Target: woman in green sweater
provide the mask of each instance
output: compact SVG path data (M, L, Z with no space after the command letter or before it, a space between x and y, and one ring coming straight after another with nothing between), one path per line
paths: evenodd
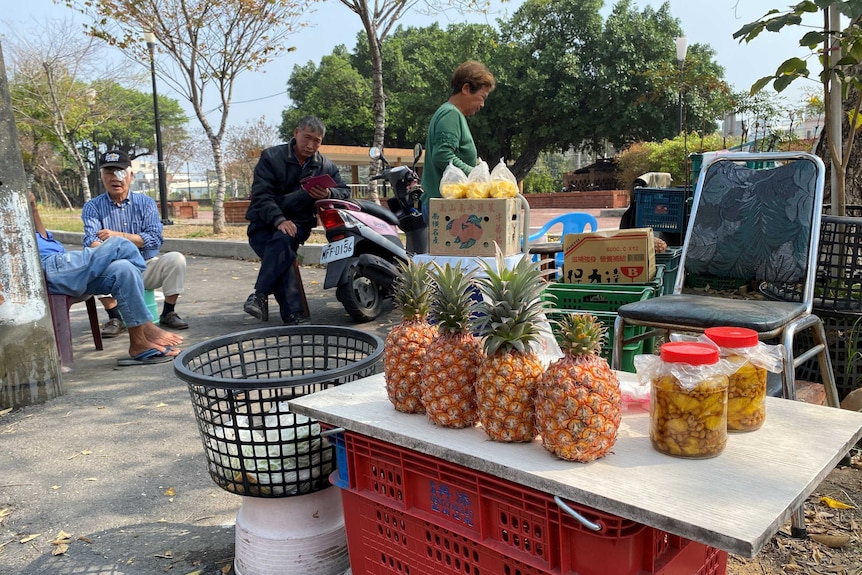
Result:
M477 150L465 118L475 114L483 107L486 99L495 86L495 77L481 62L470 60L459 65L454 72L451 79L452 92L448 100L440 106L431 118L426 141L426 155L422 177L423 194L421 198L424 212L427 221L429 199L442 197L439 188L443 173L450 162L468 174L477 163Z

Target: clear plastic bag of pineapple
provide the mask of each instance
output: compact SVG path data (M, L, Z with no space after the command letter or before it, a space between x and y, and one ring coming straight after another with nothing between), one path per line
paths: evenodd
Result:
M744 432L758 430L762 425L766 417L767 372L780 373L783 367L784 349L782 345L768 345L760 342L757 332L750 329L734 327L716 327L705 330L703 338L710 340L719 347L720 356L738 365L737 371L729 375L727 426L730 432Z
M717 347L711 343L678 341L665 343L661 348L660 355L638 355L633 359L640 383L650 385L650 440L655 449L669 455L688 458L707 458L719 455L724 449L727 439L727 402L728 376L737 370L738 365L721 358Z
M459 168L450 162L447 166L441 178L440 189L441 196L446 199L461 199L466 197L468 185L467 175Z
M491 180L489 188L489 194L491 198L514 198L519 192L517 180L513 174L506 165L502 157L500 161L490 173Z
M466 199L484 199L490 197L491 176L488 164L483 160L479 159L478 163L470 172L467 177Z

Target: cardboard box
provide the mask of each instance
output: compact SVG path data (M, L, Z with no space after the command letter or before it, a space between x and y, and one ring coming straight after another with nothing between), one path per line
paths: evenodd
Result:
M597 232L565 235L563 239L564 258L562 282L579 284L595 283L606 284L621 283L644 283L653 280L656 272L655 249L652 228L636 228L634 229L601 231Z
M495 241L506 257L521 252L521 224L520 203L517 198L493 199L444 199L434 198L429 201L429 254L441 256L495 256Z

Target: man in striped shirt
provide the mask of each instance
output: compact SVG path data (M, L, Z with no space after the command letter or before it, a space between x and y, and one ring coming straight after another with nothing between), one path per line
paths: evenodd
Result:
M84 227L83 246L95 247L111 237L118 236L126 238L138 247L147 265L143 275L144 288L150 290L161 288L165 297L164 307L159 322L161 326L174 329L188 329L188 323L179 316L175 309L179 295L183 293L186 262L184 255L178 252L158 253L163 242L162 227L156 203L153 199L143 194L130 194L130 187L133 177L129 156L124 151L108 151L102 157L100 163L100 174L106 192L93 198L84 205L82 212ZM101 299L110 319L102 327L102 336L106 338L116 337L125 330L114 298L106 297Z

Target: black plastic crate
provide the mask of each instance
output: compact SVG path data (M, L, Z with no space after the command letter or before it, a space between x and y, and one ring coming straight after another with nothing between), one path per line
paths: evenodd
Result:
M650 227L657 232L684 234L687 219L686 200L688 190L684 188L654 188L640 187L635 189L636 212L635 217L635 227L640 228Z
M823 215L821 223L820 239L813 305L816 314L822 311L839 312L862 313L862 218ZM800 301L800 286L795 284L765 284L762 289L766 295L775 299L790 301Z
M862 387L862 314L848 314L814 310L823 322L838 395L841 400L853 390ZM796 379L801 380L822 383L818 361L815 357L801 364L796 371ZM810 348L814 343L809 329L798 333L795 339L796 349L793 353L798 354Z
M191 347L178 356L174 364L175 375L187 382L211 478L223 489L240 495L260 497L281 497L307 494L329 487L329 476L336 467L336 456L330 442L321 435L320 424L315 420L289 411L289 400L377 373L382 362L383 341L375 335L351 328L331 326L287 326L246 331L207 341Z

